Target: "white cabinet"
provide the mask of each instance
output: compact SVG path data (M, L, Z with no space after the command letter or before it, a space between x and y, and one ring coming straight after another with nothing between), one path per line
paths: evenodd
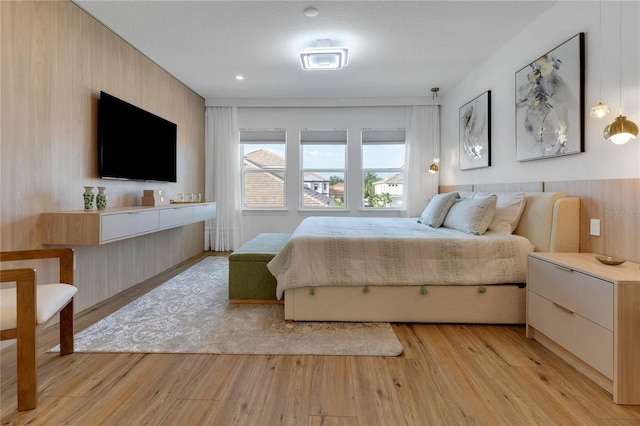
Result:
M193 220L196 221L208 220L216 217L216 209L217 203L207 203L209 204L195 205L193 207Z
M192 204L143 207L114 208L102 210L58 212L49 212L41 214L41 235L43 244L62 245L98 245L185 225L215 218L216 212L216 203L196 203Z
M149 232L158 228L159 218L159 212L155 210L153 211L136 211L116 214L102 215L101 220L101 242L106 242Z
M527 336L536 339L612 393L615 402L623 404L640 404L640 309L640 265L630 262L617 266L601 265L591 253L530 253L528 258L527 303Z
M180 226L183 224L190 223L193 221L193 214L194 206L182 206L180 207L176 207L169 209L165 209L159 210L159 228L162 229Z

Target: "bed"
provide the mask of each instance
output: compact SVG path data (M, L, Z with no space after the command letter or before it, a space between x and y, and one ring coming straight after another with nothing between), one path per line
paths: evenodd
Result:
M277 281L277 298L284 298L285 319L297 321L368 321L454 323L521 324L525 322L525 293L527 253L531 251L579 251L579 200L556 192L530 193L504 194L458 193L438 196L442 205L442 198L454 199L450 206L439 205L439 211L425 214L435 203L436 196L420 218L359 218L309 217L302 221L285 246L267 266ZM467 220L462 206L479 205L489 205L480 220ZM504 221L496 224L497 216L509 214L513 229L503 229ZM513 196L522 199L518 212L513 206ZM508 212L498 200L512 201ZM426 223L435 218L441 224ZM476 224L468 229L468 223Z

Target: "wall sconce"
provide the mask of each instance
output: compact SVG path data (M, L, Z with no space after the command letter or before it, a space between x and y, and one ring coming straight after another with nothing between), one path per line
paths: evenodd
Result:
M620 115L615 120L615 121L606 126L603 133L605 139L615 144L622 144L626 143L630 140L636 138L638 134L638 127L634 122L629 120L624 116L622 114L622 38L622 1L620 1L620 20L619 24L620 42L620 54L619 83L620 90L619 94L620 98Z
M434 174L435 174L439 171L439 167L438 165L440 162L440 158L438 157L434 157L433 160L432 164L429 167L429 173Z

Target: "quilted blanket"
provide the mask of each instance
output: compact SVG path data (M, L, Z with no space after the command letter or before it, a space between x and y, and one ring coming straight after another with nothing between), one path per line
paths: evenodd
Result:
M282 250L266 265L277 280L277 296L280 300L287 288L314 286L382 285L463 285L524 283L526 279L527 252L533 251L533 246L526 238L516 235L490 232L477 236L446 228L433 228L418 223L414 218L362 218L310 217L303 220Z

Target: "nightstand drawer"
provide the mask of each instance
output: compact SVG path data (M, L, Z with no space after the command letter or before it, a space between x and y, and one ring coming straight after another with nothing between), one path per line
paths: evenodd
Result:
M530 325L590 365L610 379L613 379L613 332L602 327L584 318L576 313L569 312L547 299L529 290L528 299L529 316L528 321Z
M613 283L546 261L530 257L528 267L528 289L533 292L572 311L589 320L613 332L613 324L614 288Z

